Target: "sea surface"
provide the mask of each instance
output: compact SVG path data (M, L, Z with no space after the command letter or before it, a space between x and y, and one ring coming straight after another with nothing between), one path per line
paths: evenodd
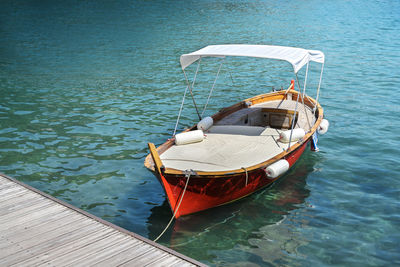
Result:
M320 101L330 125L328 133L320 137L320 152L316 153L307 150L295 166L275 185L234 203L197 214L185 216L175 222L158 242L210 266L400 266L400 1L393 0L227 1L190 0L186 1L6 1L0 1L0 172L8 175L113 223L151 239L157 237L172 216L162 188L155 177L143 166L148 141L159 145L172 135L185 86L185 81L179 63L179 57L210 44L241 43L293 46L324 51L326 58ZM291 66L283 62L239 58L225 60L206 115L250 96L288 87L293 76ZM194 93L202 107L213 83L220 59L204 60ZM197 122L191 101L187 99L178 131ZM308 92L314 96L318 78L318 64L311 64ZM196 66L187 69L191 80Z

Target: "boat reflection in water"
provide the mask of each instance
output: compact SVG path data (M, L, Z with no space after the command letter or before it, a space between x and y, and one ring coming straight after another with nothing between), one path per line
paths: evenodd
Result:
M314 165L321 159L320 155L307 151L297 163L292 170L287 173L280 182L267 189L262 190L255 194L233 203L194 214L177 219L160 240L160 242L184 254L206 262L212 258L214 263L216 257L220 257L223 262L230 262L228 254L235 253L235 263L241 262L246 263L251 255L252 261L276 263L281 258L283 253L287 254L293 253L297 254L297 248L307 242L301 235L298 229L308 224L309 217L305 212L310 206L305 202L310 193L306 185L306 179L314 170ZM148 221L149 238L155 239L167 224L171 216L169 205L166 200L161 206L154 207ZM192 251L196 251L195 256ZM224 255L219 255L219 251Z

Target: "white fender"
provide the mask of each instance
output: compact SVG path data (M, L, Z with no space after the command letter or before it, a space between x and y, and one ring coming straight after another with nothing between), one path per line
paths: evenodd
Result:
M194 143L203 141L204 137L203 131L201 130L193 130L195 131L191 131L177 134L176 136L175 134L175 144L178 145L182 145Z
M301 138L305 136L305 132L304 129L300 128L295 128L297 129L293 129L292 138L291 137L291 142L295 142L299 140ZM283 143L289 143L290 138L291 130L288 130L280 133L280 137L279 141Z
M206 131L213 125L213 118L211 117L207 117L203 118L197 125L197 129L199 130Z
M328 131L329 125L329 121L327 119L323 119L320 124L318 129L318 133L322 135L326 133Z
M289 163L287 160L283 159L280 160L268 166L265 170L266 173L268 178L272 179L277 177L286 172L289 168Z

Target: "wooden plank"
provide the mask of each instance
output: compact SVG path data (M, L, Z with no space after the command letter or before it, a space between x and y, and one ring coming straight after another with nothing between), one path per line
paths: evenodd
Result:
M0 174L0 234L0 266L35 266L39 265L66 266L86 266L90 265L113 266L120 264L128 266L148 265L157 266L164 266L174 264L190 266L196 265L203 266L202 264L153 242L78 209L19 182Z
M139 244L131 249L129 250L124 251L124 253L118 255L118 266L119 266L128 262L135 258L137 258L147 253L151 253L153 251L158 251L153 247L149 246L149 245L142 242L143 243ZM116 259L114 259L114 262L112 265L113 265L117 262L115 262Z
M172 256L168 254L165 254L165 253L159 257L151 257L153 258L145 262L143 266L148 266L154 264L156 262L158 262L157 266L163 265L164 267L164 263L168 261L168 259Z
M184 262L185 263L184 261L175 257L171 255L164 255L166 256L157 259L156 257L152 262L148 262L145 266L147 267L147 266L151 267L152 266L156 267L161 266L171 266L173 265L182 266ZM192 266L191 264L190 266Z
M35 197L39 199L45 199L44 197L37 194L28 190L25 188L19 188L23 193L22 197L23 196L31 196ZM6 196L8 197L9 200L17 200L17 198L13 195L20 191L15 192L17 191L14 190L12 191L7 191L5 195ZM3 199L3 201L6 201L8 199L6 198Z
M13 192L9 194L7 194L3 197L0 200L0 202L3 204L1 205L6 205L6 203L16 202L15 201L16 199L21 197L25 196L26 192L24 191L20 192Z
M124 251L129 250L133 247L139 245L140 241L133 239L129 237L125 236L125 237L105 248L100 250L93 251L85 256L73 261L69 262L67 266L93 266L104 265L102 262L110 258L114 259L118 258L118 254L122 253ZM118 264L107 264L107 266L115 266Z
M4 201L8 199L11 199L17 197L26 193L26 189L25 188L17 187L13 187L1 192L0 195L0 201Z
M109 234L111 230L107 231L103 231L93 227L92 224L85 229L89 229L90 234L83 237L77 236L75 234L75 238L66 244L62 243L56 243L59 245L55 246L46 247L46 249L41 249L39 253L35 253L26 257L26 254L23 260L18 260L18 266L36 266L42 262L46 262L51 259L70 251L70 247L75 247L77 242L82 242L82 240L88 240L85 242L90 242L94 237L98 237L99 234ZM19 255L24 255L26 251L20 251ZM84 234L81 231L80 234ZM33 246L33 251L35 248Z
M125 246L115 251L112 251L113 253L109 255L109 253L102 255L102 256L89 261L81 261L83 262L77 264L77 266L81 266L83 267L89 265L98 266L96 265L107 266L117 266L122 263L129 261L137 252L138 254L138 249L143 247L142 246L143 242L138 240L133 240L132 238L132 241L127 242L127 247ZM134 241L136 242L131 242Z
M16 184L12 182L14 181L11 181L6 178L1 176L0 179L0 188L2 187L6 187L11 185L15 185Z
M1 215L1 216L5 215L9 215L17 210L17 211L27 207L32 206L38 203L42 205L44 203L42 199L38 199L33 196L20 196L22 197L18 197L18 201L17 199L5 201L2 203L2 207L0 207Z
M34 205L19 210L2 216L1 218L0 216L0 227L7 226L5 225L10 225L11 221L14 224L20 223L21 221L25 220L34 214L39 214L44 213L50 209L59 209L61 208L54 203L48 202L46 203L38 203Z
M119 244L126 241L118 232L115 232L110 235L106 236L102 239L97 240L90 243L75 250L58 257L54 258L50 261L45 263L55 266L64 266L68 264L72 263L78 260L79 262L83 258L87 257L89 255L92 257L96 257L96 252L104 250L116 243Z
M1 193L2 200L4 201L8 199L15 199L14 193L15 194L21 192L21 191L25 194L31 195L35 195L35 193L31 192L28 190L24 188L18 187L12 187L14 188L10 188L2 192Z
M0 173L0 184L1 184L5 186L12 184L15 184L13 181L5 177Z
M28 227L26 224L21 224L9 226L7 229L3 228L0 229L0 234L3 234L3 232L14 232L19 231L22 229L27 229L27 228L36 226L42 224L52 223L54 221L62 219L75 213L71 212L73 211L67 210L66 211L58 212L49 216L42 216L28 223Z
M147 262L151 261L155 258L163 257L162 256L166 253L164 253L161 251L153 248L149 250L147 250L144 254L143 252L140 256L134 257L130 260L118 266L133 266L133 264L136 266L142 266L146 264Z
M37 203L52 203L52 202L47 200L42 197L37 197L36 194L29 192L17 197L18 196L12 196L12 198L6 199L3 200L2 203L1 207L3 208L14 205L18 205L27 203L28 204L32 203L32 205L34 200Z
M48 251L52 248L54 248L74 242L80 238L84 238L99 230L92 227L96 224L94 221L83 221L79 223L74 225L76 229L70 232L60 231L53 231L53 236L46 239L38 239L31 241L26 245L22 243L18 244L23 247L23 249L2 259L0 258L0 265L4 264L5 265L16 264L27 260L33 258L37 255L42 254ZM0 255L4 255L1 252Z
M48 225L47 228L43 228L37 231L33 231L25 232L24 235L15 233L11 233L11 235L7 236L2 236L1 238L3 242L1 243L0 251L5 254L11 254L16 252L23 248L31 247L35 245L37 240L44 240L49 239L55 235L62 233L70 232L76 228L81 222L74 220L66 221L59 225L55 224L56 225Z
M134 252L134 256L133 254L132 259L136 259L148 254L149 253L157 251L157 249L153 247L148 245L149 244L143 244L139 247L135 248Z
M73 259L73 252L81 248L115 234L114 229L107 228L100 231L98 231L90 235L83 239L79 239L72 242L67 245L63 245L52 249L44 253L37 255L33 258L26 262L22 262L17 265L22 266L26 264L28 266L35 266L41 264L48 263L53 260L57 259L66 254L70 254L69 256Z
M0 193L2 193L2 191L11 187L16 187L16 185L11 183L0 183Z
M30 240L36 236L41 236L41 238L44 238L44 235L48 232L54 230L52 229L61 228L67 226L69 226L75 222L80 220L81 218L77 216L69 216L65 218L62 218L62 220L57 220L53 221L50 223L41 224L34 226L27 225L23 228L18 231L14 230L15 231L9 231L8 233L2 234L2 237L16 241Z
M68 265L75 266L79 262L86 262L87 259L96 259L99 255L103 255L104 252L111 252L113 247L118 249L121 247L127 246L127 242L129 238L115 231L112 236L109 236L103 239L80 248L70 253L66 254L51 261L47 263L54 266L64 266Z
M11 182L6 182L5 180L3 184L3 182L0 182L0 194L4 194L2 193L5 192L10 189L17 188L19 187L15 184ZM3 178L2 180L4 180Z
M33 205L38 203L42 203L43 205L43 199L38 198L34 195L23 195L21 196L11 200L5 201L3 201L2 205L0 208L0 216L13 213L14 212Z
M183 261L178 264L174 264L166 265L167 266L184 267L200 266L208 266L204 264L199 263L201 264L193 264L189 262L186 261L186 262Z
M8 227L14 227L16 226L28 224L40 218L42 218L46 216L51 216L58 213L65 211L58 208L60 207L49 206L49 208L41 211L33 212L30 214L23 214L18 218L13 220L12 226L6 222L2 224L0 224L0 229L8 229Z

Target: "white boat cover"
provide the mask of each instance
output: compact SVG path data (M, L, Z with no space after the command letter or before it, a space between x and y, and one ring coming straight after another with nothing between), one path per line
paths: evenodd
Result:
M295 74L305 65L310 61L324 64L324 55L321 51L315 50L308 50L300 48L286 47L281 46L261 45L233 44L229 44L227 45L211 45L189 54L185 54L180 57L180 62L183 70L190 65L202 57L214 57L237 56L263 58L282 60L289 62L293 67Z
M242 135L246 130L253 127L245 126L238 126L245 128L237 134L219 133L207 133L207 137L201 142L184 145L180 146L174 145L159 156L162 162L165 167L183 171L191 169L198 171L212 172L217 171L230 171L249 167L263 162L281 153L288 148L288 144L276 141L279 138L280 130L270 128L266 128L257 135L253 129L249 130L250 135ZM217 132L221 132L219 129Z

